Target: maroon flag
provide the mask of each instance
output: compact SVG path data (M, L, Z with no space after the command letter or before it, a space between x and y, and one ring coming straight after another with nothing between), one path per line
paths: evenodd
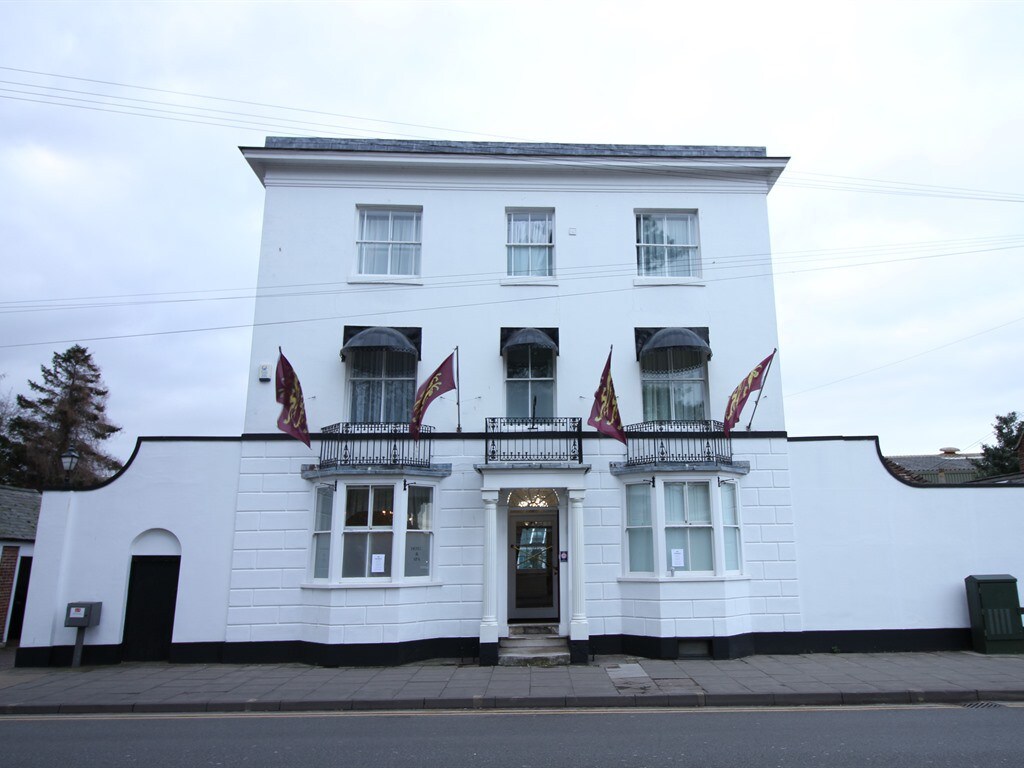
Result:
M454 351L441 364L420 386L415 395L410 426L410 432L415 440L419 439L421 425L427 407L439 396L456 388L456 379L454 371Z
M276 399L283 407L277 423L279 429L310 447L310 440L302 392L300 383L292 367L279 347L279 358L276 369Z
M612 352L610 352L597 389L591 413L587 423L598 431L626 444L627 440L623 427L617 405L610 369Z
M751 394L762 388L769 367L777 350L773 350L771 354L757 365L740 383L733 392L728 401L724 421L724 433L729 434L733 426L739 421L740 413Z

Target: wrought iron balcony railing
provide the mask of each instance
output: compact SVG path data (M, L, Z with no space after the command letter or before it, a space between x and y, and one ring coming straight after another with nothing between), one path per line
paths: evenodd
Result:
M572 417L521 418L507 417L489 417L485 421L486 436L485 463L510 462L573 462L582 463L583 458L581 418Z
M422 426L419 440L414 442L407 423L340 423L323 428L319 469L324 469L351 466L430 467L432 454L432 426Z
M624 426L627 437L627 455L626 466L637 466L661 463L713 463L732 464L731 438L725 434L722 421L652 421Z

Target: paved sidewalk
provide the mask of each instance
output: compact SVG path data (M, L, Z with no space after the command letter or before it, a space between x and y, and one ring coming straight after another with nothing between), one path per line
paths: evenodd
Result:
M156 712L306 711L597 707L695 707L963 703L982 701L1024 701L1024 656L985 656L969 652L758 656L726 661L700 660L663 661L604 655L589 665L549 668L482 667L442 661L383 668L325 668L294 664L264 665L175 665L160 663L129 663L113 666L70 668L11 668L9 649L0 651L0 714Z

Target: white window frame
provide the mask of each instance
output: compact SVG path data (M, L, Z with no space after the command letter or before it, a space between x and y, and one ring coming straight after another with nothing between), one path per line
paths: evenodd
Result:
M644 364L654 355L673 352L677 347L642 354L639 361L643 413L645 421L705 421L708 417L708 367L706 359L701 361L697 366L683 370L661 374L654 372ZM696 419L685 418L677 413L675 392L675 388L694 384L698 385L701 395L701 415ZM649 392L652 387L665 388L670 411L667 418L657 418L658 414L654 411L654 403L649 400Z
M623 506L624 534L624 546L623 559L625 572L630 575L654 575L657 570L657 541L655 521L655 505L650 481L645 481L626 484ZM646 553L651 565L649 569L640 567L632 561L633 546L631 540L631 532L642 533L648 531L650 552ZM646 523L631 521L630 506L631 492L637 495L646 495L647 501L647 512L648 518ZM640 541L638 535L637 547L645 542Z
M718 560L715 556L715 532L712 495L712 483L705 481L665 481L661 487L665 513L665 545L666 571L676 575L681 572L692 574L699 573L707 574L716 572L715 565ZM711 568L699 569L693 567L695 543L695 533L706 530L709 534L710 551L707 553L711 561ZM700 488L707 492L708 516L706 520L698 518L696 512L691 507L691 488ZM682 534L686 543L684 548L685 556L682 566L677 566L673 561L673 555L670 543L670 531ZM683 514L681 520L670 520L669 515L669 498L670 490L679 488Z
M554 233L554 209L508 208L506 212L506 240L507 276L513 278L554 278ZM530 223L543 220L547 223L546 234L546 241L537 241L532 238L532 227L527 228L528 236L525 241L513 239L514 228L512 222L523 217ZM527 249L528 257L526 270L516 268L516 254L523 249ZM534 250L545 254L543 268L534 270Z
M557 393L556 389L557 377L557 356L554 349L529 345L507 349L504 356L505 380L505 398L506 402L505 413L510 418L529 418L533 416L532 410L534 382L550 382L551 388L551 417L556 416L557 402ZM509 395L509 384L527 382L529 413L525 416L514 416L510 413L511 399ZM528 357L527 364L529 375L523 378L513 378L509 377L508 356L512 349L526 349ZM549 354L551 358L551 375L547 377L533 376L533 364L532 357L534 349L540 349ZM541 415L536 418L547 418L547 416Z
M357 475L336 483L315 485L313 496L313 515L310 527L310 551L306 587L369 587L389 584L413 586L436 583L436 502L439 490L435 483L387 478ZM367 536L363 575L344 576L345 536ZM349 492L353 489L370 489L367 525L346 525ZM372 525L373 488L390 489L392 493L392 522L390 527ZM369 540L374 532L391 534L391 546L387 553L387 574L373 574ZM426 543L418 555L426 560L426 571L410 575L409 570L415 567L409 561L409 533L422 534ZM420 529L410 527L411 503L414 497L428 495L427 526ZM328 537L329 562L326 575L318 575L318 537ZM318 501L328 495L332 497L331 530L320 530L320 523L325 517L319 514Z
M702 274L698 214L696 210L636 210L635 214L637 273L638 277L700 279ZM667 238L665 222L671 219L680 221L685 220L692 235L686 243L665 242ZM643 225L645 220L661 220L662 224L660 231L662 235L660 240L648 240L647 228ZM688 257L684 268L679 261L669 258L671 254L670 249L686 249ZM662 258L652 258L662 252Z
M349 350L347 354L349 358L347 366L349 390L348 402L349 422L368 424L401 423L410 421L415 392L418 363L413 354L373 348L358 348ZM364 381L379 381L381 390L377 404L375 418L371 420L357 420L356 395L357 383ZM388 382L407 382L406 387L408 391L406 412L401 418L385 419L385 404L388 400L386 391ZM360 355L381 353L379 375L367 376L357 376L358 360ZM387 376L389 356L403 355L412 359L411 364L412 373L408 376Z
M370 277L419 277L421 273L422 243L422 207L410 207L358 206L358 215L356 248L357 252L357 274ZM366 226L367 214L380 214L388 213L388 239L370 239ZM394 214L413 215L415 221L416 239L395 239ZM387 269L383 272L368 270L368 252L371 247L375 249L385 245L387 249ZM413 251L411 271L401 271L399 267L400 259L396 254L396 250L407 247Z
M700 580L744 577L742 521L739 486L734 480L701 473L658 473L642 480L626 479L623 491L622 576L623 580ZM712 533L712 570L673 569L669 551L667 530L681 527L694 528L710 526ZM652 542L653 550L653 570L634 570L630 560L629 530L648 527L629 525L629 489L643 487L650 493ZM710 498L711 522L693 525L669 523L667 512L667 486L703 484L707 486ZM733 494L736 502L734 522L727 520L723 490L727 486L732 488L724 493ZM730 562L725 545L726 531L732 531L736 545L736 562Z
M314 514L310 552L311 556L310 569L310 577L317 581L329 581L332 577L332 538L336 489L334 484L318 484L314 490ZM327 545L321 547L321 543Z

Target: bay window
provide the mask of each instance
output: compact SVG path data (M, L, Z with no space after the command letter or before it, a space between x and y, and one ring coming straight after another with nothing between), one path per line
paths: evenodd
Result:
M335 490L334 485L319 485L315 490L309 575L313 583L372 582L376 580L395 582L425 580L432 575L434 486L403 483L405 487L388 482L351 482Z
M628 576L723 576L742 572L741 532L737 485L731 481L719 482L717 478L695 480L677 475L656 477L625 485L624 542L624 574Z

